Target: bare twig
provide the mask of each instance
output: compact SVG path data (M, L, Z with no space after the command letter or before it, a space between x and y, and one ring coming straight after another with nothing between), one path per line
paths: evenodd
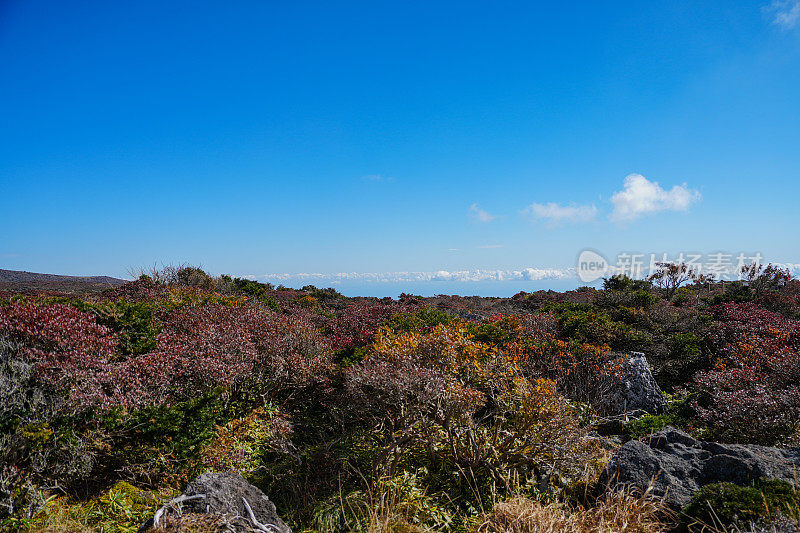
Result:
M166 503L166 504L157 510L154 516L153 521L153 527L157 527L162 517L167 510L183 502L190 500L204 498L207 496L204 494L191 495L193 496L182 495L175 498ZM180 508L177 509L180 515Z
M280 529L278 527L271 524L262 524L256 519L254 514L246 498L242 497L242 500L247 511L249 516L250 521L257 530L267 533L271 533L273 531L280 533Z

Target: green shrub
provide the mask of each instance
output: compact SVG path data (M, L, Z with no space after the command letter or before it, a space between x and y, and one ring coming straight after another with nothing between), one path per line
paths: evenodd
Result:
M653 294L645 289L638 289L633 291L631 297L631 301L634 306L646 309L656 304L660 299L657 295Z
M798 490L786 481L774 480L761 480L750 486L741 486L725 482L706 485L693 496L692 500L683 510L685 524L700 523L716 527L750 523L756 521L768 521L781 514L797 520L800 516L798 512Z
M518 327L518 322L512 317L504 317L503 319L495 321L489 321L478 324L470 324L469 330L472 334L475 341L499 347L509 343L515 336L515 328Z
M684 359L693 360L697 358L701 352L700 339L694 334L690 332L688 333L678 333L672 336L670 350L670 357L677 359Z
M686 333L676 333L663 338L665 354L658 362L657 378L661 387L668 391L673 389L673 387L685 384L696 372L709 368L711 361L704 353L701 339L694 333L688 332Z
M158 330L153 323L153 307L147 302L128 302L122 300L98 305L94 305L91 311L97 315L97 322L110 328L116 332L120 349L123 355L142 354L155 349Z
M691 302L694 296L694 293L691 288L687 287L679 287L676 291L672 299L672 303L677 306L683 306Z
M103 494L86 502L71 502L68 497L51 498L40 513L26 524L26 529L34 531L87 531L107 533L135 533L141 524L151 517L161 504L160 498L151 492L145 491L124 482L117 482Z
M365 357L369 355L369 349L366 347L350 347L337 351L334 355L334 359L343 369L360 363Z
M695 395L685 395L679 399L672 395L666 394L669 404L668 412L657 415L645 415L627 422L625 426L625 431L632 439L636 439L648 436L668 426L674 427L689 431L689 420L693 413L691 405L695 398Z
M117 340L120 352L125 356L142 354L154 350L159 329L153 320L154 302L140 301L133 302L119 299L115 301L107 300L96 302L83 300L67 297L52 297L39 300L44 304L66 304L80 311L93 314L97 324L110 328L117 336Z
M632 439L636 439L650 435L662 429L667 426L680 427L686 425L686 420L671 413L657 415L645 415L639 418L633 419L626 423L625 427L625 431Z
M624 274L617 274L611 277L603 279L603 289L607 291L632 291L643 290L647 291L652 287L652 283L646 280L640 280L631 278Z
M438 325L449 325L457 319L454 316L430 307L424 307L415 312L409 313L401 313L396 315L386 323L386 326L395 332L411 332L434 328Z
M268 307L276 311L280 311L280 303L271 295L274 290L274 286L270 283L262 283L247 279L239 278L235 278L231 281L236 291L254 297Z
M133 478L146 480L155 475L161 475L169 483L188 480L200 473L200 456L206 445L216 433L216 426L226 421L224 405L219 389L198 398L165 406L150 407L131 413L116 411L104 416L103 423L105 431L116 438L113 449L109 450L105 465L126 472Z
M613 321L607 312L598 310L587 304L560 303L549 306L545 310L553 312L557 316L562 336L582 343L611 344L619 335L620 324Z
M735 303L745 303L753 300L754 296L753 292L749 286L740 281L734 281L724 286L724 293L720 294L716 294L711 298L709 303L713 305L732 302Z
M196 287L207 290L213 290L215 285L214 279L202 269L194 266L183 266L176 271L176 280L178 284L184 285L192 287Z
M338 300L347 298L332 287L321 289L311 285L303 286L301 290L308 292L310 296L321 301Z

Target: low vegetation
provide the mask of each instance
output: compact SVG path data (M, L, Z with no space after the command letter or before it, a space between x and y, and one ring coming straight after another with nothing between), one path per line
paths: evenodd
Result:
M298 290L226 276L213 277L193 266L143 273L137 281L88 295L0 293L0 525L10 531L133 531L163 501L205 470L233 470L266 492L295 531L576 531L665 531L691 523L669 514L650 496L613 492L599 497L594 485L617 441L600 438L594 430L607 379L617 373L622 352L645 351L660 385L671 395L669 412L628 422L625 432L634 439L672 424L706 440L796 446L800 432L800 282L772 267L746 273L747 281L720 284L703 279L691 284L681 268L649 281L610 277L602 290L586 288L565 293L521 293L508 300L452 297L346 298L334 290L309 286ZM754 487L706 486L686 514L709 523L708 506L727 524L744 517L796 516L797 500L788 487L765 484Z
M747 524L754 523L769 523L774 517L781 516L787 520L797 523L800 519L799 509L800 501L796 487L780 480L762 480L750 486L741 486L730 483L719 483L707 485L699 490L685 510L684 523L689 525L694 524L720 529L739 523Z

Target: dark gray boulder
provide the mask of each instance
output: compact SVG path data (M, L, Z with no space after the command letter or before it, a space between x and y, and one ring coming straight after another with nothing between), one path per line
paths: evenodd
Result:
M685 506L700 487L711 483L728 482L744 485L762 478L777 479L792 483L800 469L800 449L784 449L752 445L730 445L700 441L681 431L670 426L646 438L627 442L613 456L600 479L601 486L605 488L621 487L643 492L652 481L652 494L663 499L670 508L677 511Z
M599 410L602 415L607 417L622 416L639 416L643 414L659 414L665 412L668 405L663 393L653 377L650 367L644 354L640 352L631 352L619 372L618 376L610 379L599 403Z
M276 513L276 507L262 491L247 482L241 475L229 472L215 473L208 472L199 476L187 486L183 494L170 502L157 512L155 517L144 524L138 531L142 532L147 531L169 513L179 509L181 517L196 515L211 515L225 519L228 530L239 531L267 531L271 533L291 533L291 530Z

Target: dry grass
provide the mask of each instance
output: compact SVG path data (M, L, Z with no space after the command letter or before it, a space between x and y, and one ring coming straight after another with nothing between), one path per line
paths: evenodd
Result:
M325 509L320 509L314 520L314 529L307 532L322 533L334 533L340 531L350 531L362 533L421 533L446 529L432 529L413 523L431 520L431 502L426 493L415 485L416 478L408 478L411 483L397 483L401 478L380 478L376 483L370 484L365 492L358 491L345 495L340 494L335 504Z
M151 528L146 531L150 533L226 533L249 530L250 525L247 519L239 517L230 519L214 515L192 514L188 514L181 516L168 516L158 528ZM138 529L140 523L109 523L98 525L90 525L66 512L51 514L46 521L26 529L31 533L135 533Z
M194 514L188 514L181 516L171 515L167 517L163 524L160 524L158 528L152 528L147 532L152 533L162 532L179 533L228 533L232 531L243 531L250 528L250 524L246 519L239 517L231 519L214 515Z
M591 508L575 508L559 503L543 504L523 497L519 497L497 504L493 510L476 529L476 533L657 533L670 531L670 524L662 519L665 514L661 506L647 494L640 496L635 496L622 492L615 492L608 495Z

